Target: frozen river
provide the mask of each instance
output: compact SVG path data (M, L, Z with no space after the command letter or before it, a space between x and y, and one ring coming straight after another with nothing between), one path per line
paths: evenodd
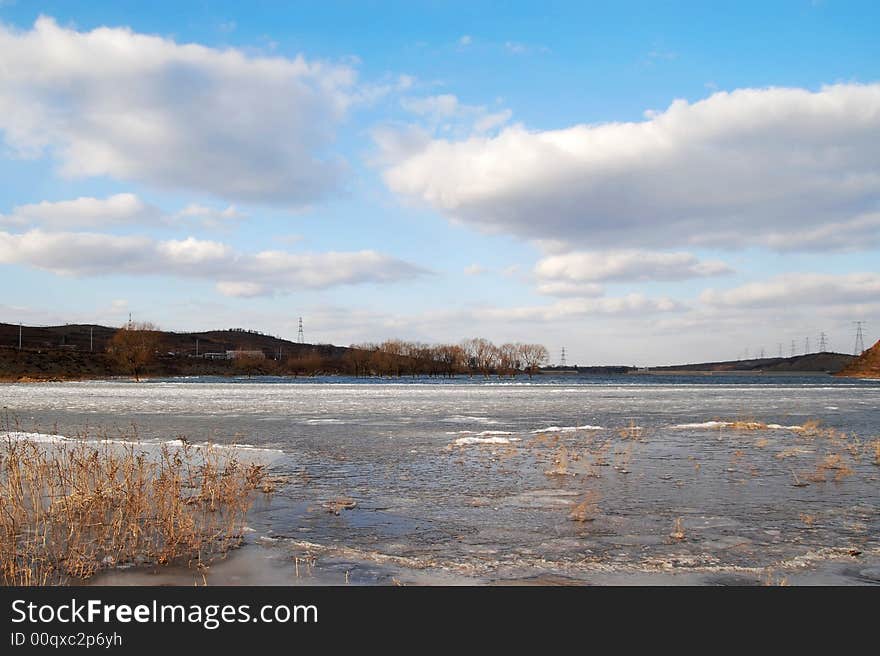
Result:
M28 432L117 437L120 433L149 443L184 436L194 442L243 443L259 448L283 483L276 493L256 502L247 547L214 569L217 582L300 583L474 583L511 581L615 583L877 583L880 579L880 452L880 382L814 377L544 377L533 381L461 380L364 380L196 379L134 383L126 381L0 385L0 403L10 424ZM327 512L327 504L342 498L358 505L335 514ZM103 582L131 582L138 572L106 575Z

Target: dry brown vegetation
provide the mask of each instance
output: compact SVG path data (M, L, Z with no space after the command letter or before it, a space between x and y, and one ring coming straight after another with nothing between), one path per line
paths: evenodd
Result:
M346 355L346 364L355 376L414 376L421 375L451 377L461 374L488 376L492 374L513 377L522 373L533 376L549 358L548 350L540 344L506 343L499 346L484 338L465 339L459 344L426 344L401 340L388 340L384 342L352 345L351 350Z
M674 523L673 530L668 536L675 541L683 541L687 538L683 526L682 519L677 517Z
M588 490L580 501L574 505L569 517L571 520L583 523L595 521L600 512L598 503L601 498L600 494L594 490Z
M880 439L876 439L870 443L870 448L873 452L873 461L875 465L880 466Z
M135 444L110 444L71 440L47 445L5 437L0 442L0 569L4 585L64 584L88 579L103 568L125 564L154 565L177 563L201 566L240 543L245 516L251 502L251 491L260 488L265 474L261 465L245 465L215 449L165 445L151 455Z
M129 323L115 333L109 342L107 349L109 357L122 369L138 380L145 367L155 359L160 343L161 334L156 326L150 323Z

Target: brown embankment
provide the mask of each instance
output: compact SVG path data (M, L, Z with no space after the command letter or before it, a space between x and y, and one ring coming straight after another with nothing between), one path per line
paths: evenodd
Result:
M859 357L837 374L846 377L871 378L880 378L880 340L873 346L867 350Z

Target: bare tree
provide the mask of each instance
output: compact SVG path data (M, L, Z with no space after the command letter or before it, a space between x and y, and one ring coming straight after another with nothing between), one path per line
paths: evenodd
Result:
M522 369L521 344L505 343L498 348L498 353L499 357L498 364L498 369L499 375L509 375L513 377Z
M154 360L160 343L160 334L157 326L148 322L134 323L130 322L115 333L108 343L107 351L111 358L118 366L132 375L138 382L140 375L146 366Z
M520 344L521 356L530 379L539 369L549 358L549 352L543 345L537 344Z

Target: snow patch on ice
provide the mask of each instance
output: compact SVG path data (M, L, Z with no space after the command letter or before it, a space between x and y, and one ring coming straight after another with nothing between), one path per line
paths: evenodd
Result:
M672 429L706 429L730 427L743 424L740 422L716 421L705 421L707 422L675 424L671 426ZM801 430L804 428L799 425L783 425L776 423L765 424L754 423L756 431L762 428L778 430Z
M82 439L50 434L16 431L0 432L0 439L7 439L15 441L26 441L44 444L74 444L135 446L147 449L158 449L165 445L182 449L187 444L191 449L204 450L208 449L238 451L282 455L282 450L265 448L243 443L230 444L204 443L187 443L179 438L162 442L134 441L118 439Z
M509 431L501 431L489 430L478 432L465 430L463 431L447 432L448 435L464 435L487 436L507 436L515 434Z
M451 442L455 445L493 444L508 444L514 442L518 442L520 438L510 437L504 437L496 435L486 437L474 436L461 437Z
M551 426L531 431L532 434L534 434L564 432L591 431L600 430L604 430L602 426L588 425L584 425L580 426L566 426L562 427L558 426Z

